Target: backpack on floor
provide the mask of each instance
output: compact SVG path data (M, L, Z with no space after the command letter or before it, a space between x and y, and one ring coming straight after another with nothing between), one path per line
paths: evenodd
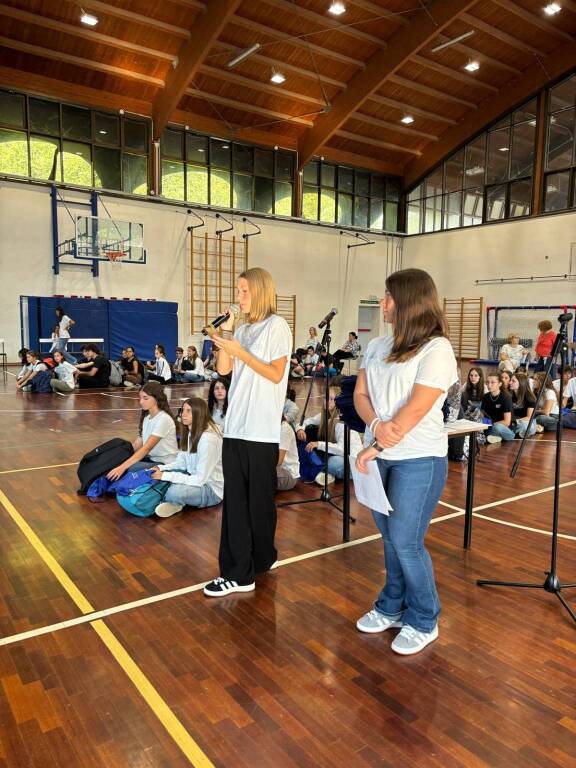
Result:
M562 415L561 419L562 427L570 429L576 429L576 411L570 411Z
M110 361L110 365L109 386L122 386L123 380L123 370L120 364L116 361Z
M134 453L133 448L131 443L121 438L114 438L88 452L80 461L77 472L81 485L77 492L80 495L85 495L93 481L124 462L128 458Z
M162 502L170 485L170 481L156 481L152 485L148 484L142 485L131 491L129 495L117 495L117 501L123 509L133 515L141 517L148 517L154 514L157 506Z
M340 393L336 398L336 404L340 413L341 420L351 429L363 434L366 428L366 426L358 414L354 405L354 391L357 379L356 375L351 376L342 377L340 381Z
M35 376L30 383L31 391L35 393L51 393L52 389L50 385L50 382L53 377L53 372L49 370L47 371L39 371Z
M465 451L466 436L454 436L448 438L448 459L452 461L456 461L460 462L465 460L466 456Z
M44 357L43 358L41 362L45 364L47 366L48 370L52 370L56 367L56 363L52 356L49 355Z

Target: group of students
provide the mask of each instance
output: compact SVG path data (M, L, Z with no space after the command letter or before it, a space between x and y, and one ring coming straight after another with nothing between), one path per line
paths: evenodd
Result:
M357 358L361 349L356 332L350 331L346 342L333 355L328 353L326 347L319 341L316 328L312 325L309 329L310 336L303 347L298 348L291 356L289 377L293 379L300 379L306 376L323 375L335 376L342 373L345 360Z

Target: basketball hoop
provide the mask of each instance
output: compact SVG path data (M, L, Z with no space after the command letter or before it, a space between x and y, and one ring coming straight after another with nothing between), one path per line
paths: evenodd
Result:
M125 256L125 251L109 249L105 249L104 254L108 261L115 269L120 267Z

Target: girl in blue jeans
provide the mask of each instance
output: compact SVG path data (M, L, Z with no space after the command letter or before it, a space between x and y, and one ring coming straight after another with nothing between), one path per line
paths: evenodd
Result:
M386 291L381 303L384 321L392 324L393 336L375 338L369 344L357 382L354 397L355 408L368 427L365 436L365 447L357 457L356 466L360 472L368 472L368 463L375 460L392 510L386 515L374 510L373 516L383 538L386 582L372 608L357 621L357 629L367 633L379 633L394 628L400 628L390 647L398 654L407 655L418 653L437 638L440 607L431 559L424 542L430 521L445 484L447 473L447 438L443 424L442 406L448 389L457 381L457 365L448 336L448 327L440 306L435 283L425 271L408 269L391 274L386 281Z

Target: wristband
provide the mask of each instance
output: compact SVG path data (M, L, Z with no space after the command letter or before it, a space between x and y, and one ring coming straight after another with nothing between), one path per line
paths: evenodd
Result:
M381 421L380 417L375 417L370 424L369 427L370 432L374 435L375 433L374 428L375 430L375 424L380 423Z

